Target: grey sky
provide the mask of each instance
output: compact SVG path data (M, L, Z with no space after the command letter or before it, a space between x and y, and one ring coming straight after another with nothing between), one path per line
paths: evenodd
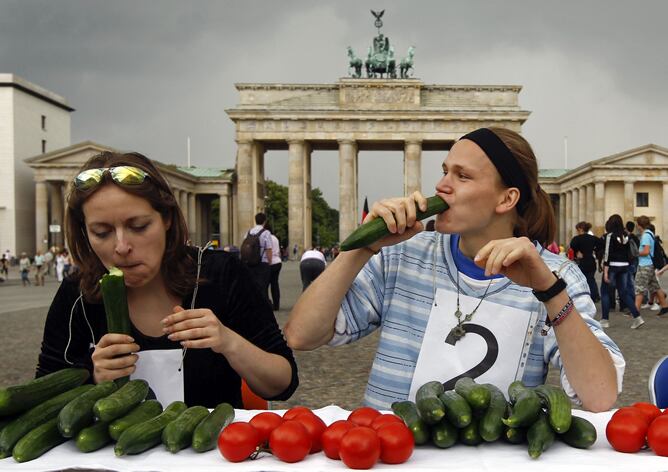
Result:
M359 54L367 49L375 32L369 9L385 9L383 32L390 38L399 58L411 44L416 46L416 76L426 83L461 84L521 84L520 105L532 113L523 131L536 150L541 167L564 167L564 136L568 136L568 167L651 142L668 147L667 30L668 1L462 1L251 1L185 1L0 0L0 72L13 73L66 97L73 107L72 142L89 139L119 148L137 150L164 162L186 164L186 136L190 136L193 165L233 167L235 155L232 124L223 110L238 103L234 82L333 82L347 73L346 46L351 45ZM402 192L402 153L366 153L360 155L360 197L372 200ZM313 186L319 186L332 206L338 205L338 160L335 152L318 152L313 157ZM270 152L266 158L267 178L287 183L287 152ZM423 191L431 193L443 154L425 153L423 161Z

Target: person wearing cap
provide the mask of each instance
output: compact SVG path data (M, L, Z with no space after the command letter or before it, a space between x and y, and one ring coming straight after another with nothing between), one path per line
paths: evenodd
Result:
M590 296L586 278L575 264L544 249L554 238L556 226L550 198L538 185L537 160L529 143L516 132L500 128L481 128L462 137L452 146L442 165L443 174L436 186L436 193L450 208L436 217L435 232L423 232L423 224L416 219L416 205L424 212L427 199L418 191L407 197L385 199L374 203L365 221L383 217L391 234L365 247L341 253L298 299L285 326L286 337L292 349L311 350L325 344L333 346L353 342L381 327L380 338L366 388L365 404L387 410L395 400L414 399L417 389L427 381L438 380L449 390L460 377L474 377L478 383L492 383L503 391L516 379L531 387L545 382L549 363L559 371L561 384L573 402L592 412L611 409L621 388L625 362L619 349L594 320L596 308Z

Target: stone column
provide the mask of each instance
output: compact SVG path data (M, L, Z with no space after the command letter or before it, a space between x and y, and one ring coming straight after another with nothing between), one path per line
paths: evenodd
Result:
M185 221L187 225L188 223L188 207L187 192L183 190L179 191L179 205Z
M35 184L35 212L36 218L35 223L35 233L36 237L35 242L35 250L45 251L46 247L44 240L48 240L48 193L47 182L43 181L37 181Z
M355 197L357 190L356 173L358 153L357 144L351 140L339 140L339 240L342 241L357 227L358 221L357 210L358 212L357 204Z
M586 220L586 187L582 185L579 189L579 216L578 221L582 221Z
M405 141L404 158L404 195L407 196L416 191L421 191L421 157L422 145L421 141Z
M565 238L563 242L564 247L568 245L572 236L572 229L573 211L572 199L573 192L569 190L566 193L566 205L565 212L566 216L565 221Z
M196 194L195 197L195 240L201 245L205 244L208 240L204 228L206 221L203 217L204 207L204 201L201 196Z
M237 183L237 190L238 194L237 203L237 212L238 220L235 240L235 244L240 244L243 240L245 233L254 226L254 218L256 205L255 198L253 169L252 148L252 141L237 141L237 157L236 161Z
M586 221L593 225L594 225L594 185L588 184L586 187L586 218L585 216Z
M575 235L575 231L574 227L579 221L579 189L574 187L572 198L572 220L569 229L571 236ZM569 240L570 242L570 237Z
M662 187L662 204L663 212L661 216L662 220L662 233L660 234L664 239L668 241L668 182L664 181Z
M559 204L558 221L558 225L559 243L563 245L566 243L566 194L562 192L559 195Z
M599 236L603 234L605 222L605 181L595 181L594 188L594 233Z
M256 213L264 212L265 206L265 193L264 188L265 184L264 179L264 156L265 150L263 145L258 142L253 142L251 148L252 177L253 203L253 218Z
M624 182L624 212L623 217L624 223L631 220L634 221L635 195L635 181L632 180Z
M56 224L61 226L61 233L55 233L51 239L51 244L56 245L62 248L64 245L63 233L64 229L64 218L63 220L64 208L63 195L62 188L63 184L59 181L49 182L50 203L51 213L51 220L50 224Z
M230 195L228 186L226 185L223 192L219 194L220 201L219 202L219 223L220 245L222 247L227 244L231 244L230 237L231 232L230 217Z
M288 230L289 248L291 252L295 244L298 246L298 258L304 250L305 232L304 222L305 220L305 183L304 179L305 171L305 142L302 140L292 140L288 142L289 146L289 151L288 202Z
M312 188L311 181L311 166L312 148L309 143L304 143L304 167L303 165L304 197L304 247L309 249L313 244L312 215L312 203L311 192Z
M197 238L197 233L198 231L196 221L196 206L195 202L196 196L194 193L187 193L188 211L188 225L189 237L194 245L198 245L201 243Z

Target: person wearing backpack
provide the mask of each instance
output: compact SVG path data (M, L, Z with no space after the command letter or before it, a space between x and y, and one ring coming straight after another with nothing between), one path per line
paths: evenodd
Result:
M248 231L240 248L240 257L242 262L247 266L266 297L271 278L271 272L270 265L273 256L272 251L272 244L271 233L265 227L267 220L266 214L260 212L255 215L255 219L256 225Z
M633 318L631 329L636 329L643 325L644 321L634 303L634 294L628 291L628 284L627 280L629 267L629 239L625 231L623 220L619 214L612 214L606 223L606 229L607 233L604 237L603 275L601 289L601 306L602 312L601 327L609 328L609 314L611 306L609 292L614 286L617 290L620 298L630 310Z
M598 288L595 278L596 268L596 261L595 252L602 249L602 239L588 233L591 228L591 223L580 221L575 227L577 234L571 241L569 245L574 252L575 256L575 261L587 280L593 302L601 301Z
M637 224L643 231L640 241L639 258L639 266L635 281L636 285L635 292L636 296L635 301L638 310L641 305L644 291L648 291L650 295L655 294L661 308L658 315L662 316L668 313L668 303L665 292L660 287L655 270L655 262L661 264L659 258L663 256L663 250L650 229L650 221L647 216L643 215L637 218Z
M627 221L625 225L627 235L629 239L628 247L629 249L629 275L627 278L627 292L634 294L635 292L635 278L638 266L639 246L640 241L634 232L636 224L631 221ZM620 302L620 311L630 314L630 310L625 304L622 299Z

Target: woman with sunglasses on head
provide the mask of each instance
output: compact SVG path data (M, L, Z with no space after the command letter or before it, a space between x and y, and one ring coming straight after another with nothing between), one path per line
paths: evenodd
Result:
M515 132L498 128L483 128L467 134L454 144L443 163L443 175L436 186L436 192L450 207L436 218L435 232L422 232L423 224L416 220L416 205L424 212L427 200L418 192L406 198L395 198L375 202L367 219L383 218L392 234L366 247L341 253L326 271L305 291L294 307L285 330L289 346L307 351L324 344L337 345L354 341L381 327L380 339L368 381L364 400L371 406L388 409L394 401L412 398L423 383L438 379L450 390L458 378L470 376L480 383L492 383L504 391L512 381L521 379L529 387L545 383L549 362L559 369L562 386L573 400L590 411L608 410L614 403L621 385L625 362L620 350L593 319L596 309L589 294L587 281L575 264L542 248L554 238L555 222L549 197L538 185L537 161L529 144Z
M268 400L289 398L298 385L297 366L277 324L272 311L244 266L234 257L223 251L209 251L187 246L188 232L183 215L169 186L152 162L141 154L104 152L88 160L75 179L67 200L66 236L71 255L79 270L61 285L48 313L37 371L38 377L66 367L76 366L88 368L95 383L133 375L147 380L160 401L183 400L189 405L203 405L211 408L224 401L241 408L241 382L242 378L255 393ZM99 280L113 266L123 271L132 328L131 335L108 333Z

